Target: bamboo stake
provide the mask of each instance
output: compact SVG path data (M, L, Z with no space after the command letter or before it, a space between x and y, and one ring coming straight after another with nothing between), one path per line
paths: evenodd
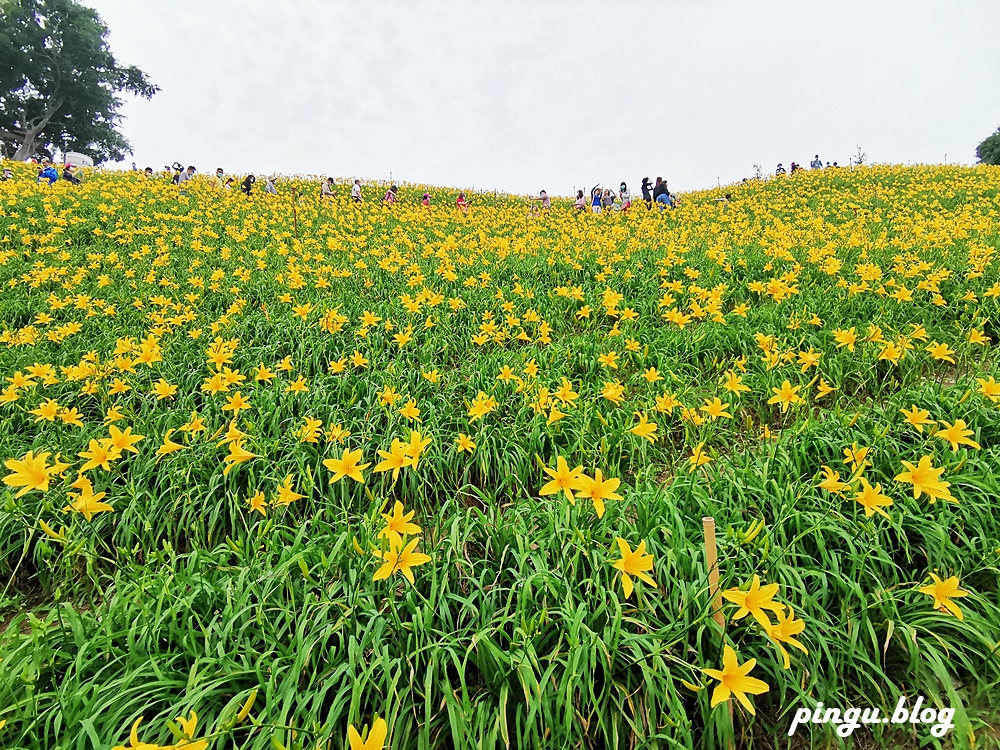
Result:
M719 575L715 520L711 517L702 517L705 542L706 562L713 617L720 627L724 629L725 621L721 609L722 605L719 590Z

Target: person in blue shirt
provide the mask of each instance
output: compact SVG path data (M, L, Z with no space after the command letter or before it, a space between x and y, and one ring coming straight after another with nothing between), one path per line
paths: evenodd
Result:
M46 179L49 181L49 185L51 185L58 181L59 175L57 171L48 159L44 159L42 163L43 168L39 172L36 182L40 182Z

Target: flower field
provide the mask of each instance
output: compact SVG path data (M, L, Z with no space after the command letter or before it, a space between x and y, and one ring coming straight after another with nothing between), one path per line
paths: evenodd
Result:
M781 742L799 706L894 706L901 695L955 710L953 731L940 739L915 726L872 725L855 736L880 746L991 746L1000 698L999 493L1000 167L886 167L818 171L730 188L685 195L677 210L576 215L565 200L536 215L516 196L474 195L467 215L454 208L455 192L436 190L432 208L418 205L424 186L403 186L396 206L348 203L345 186L323 203L313 182L279 182L279 196L229 194L196 179L183 195L163 178L98 172L79 185L38 186L25 165L15 165L15 181L0 183L0 623L0 748L467 748L710 748ZM718 591L709 580L703 522L716 521ZM798 735L796 747L837 742L833 725Z

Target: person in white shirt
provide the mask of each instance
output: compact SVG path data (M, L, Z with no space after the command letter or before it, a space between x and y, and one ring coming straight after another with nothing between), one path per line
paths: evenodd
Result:
M620 185L619 195L620 203L620 210L627 211L631 205L631 194L627 187L626 183L622 182Z
M351 197L353 202L358 203L362 203L362 192L360 183L360 179L356 179L351 189Z

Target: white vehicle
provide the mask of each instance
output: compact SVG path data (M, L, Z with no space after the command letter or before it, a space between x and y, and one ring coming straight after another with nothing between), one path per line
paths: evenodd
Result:
M93 159L84 154L76 152L67 152L64 157L64 164L76 167L93 167L94 165Z

